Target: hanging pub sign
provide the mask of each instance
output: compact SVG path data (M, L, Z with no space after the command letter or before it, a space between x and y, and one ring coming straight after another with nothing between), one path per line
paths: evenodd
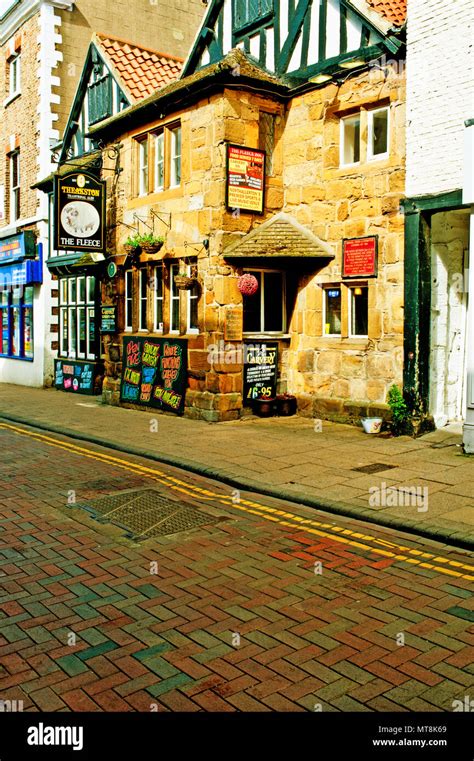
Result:
M244 391L244 404L249 406L254 399L269 399L275 397L276 391L277 370L278 362L278 343L266 343L245 344L244 351L244 377L243 381Z
M106 195L105 182L85 172L75 171L62 176L55 175L54 219L54 243L56 250L69 250L105 253L105 209Z
M243 147L231 144L227 144L226 204L228 209L246 211L263 215L264 207L265 171L265 151Z
M117 305L101 305L101 319L100 332L103 334L112 334L117 332Z
M378 235L351 239L343 239L343 257L342 278L361 277L377 277Z
M185 393L187 382L187 340L175 338L152 338L128 336L123 338L123 363L120 394L120 401L158 408L182 414L184 410Z

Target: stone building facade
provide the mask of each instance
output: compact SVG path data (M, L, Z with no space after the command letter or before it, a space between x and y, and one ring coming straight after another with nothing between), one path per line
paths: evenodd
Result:
M185 414L213 421L236 419L247 401L243 393L242 341L225 341L228 309L241 310L244 343L275 340L279 347L278 391L296 395L301 414L352 421L367 413L385 414L386 393L391 384L403 382L403 217L400 206L405 180L404 126L405 122L404 70L396 62L342 77L340 81L311 87L299 96L279 77L264 72L237 49L218 62L163 89L159 95L91 129L91 137L121 145L121 175L116 179L108 223L112 230L109 256L127 269L123 245L136 216L162 234L166 242L158 255L140 255L131 268L133 314L127 333L169 337L171 312L170 266L180 261L196 263L199 281L196 321L189 325L188 295L180 292L180 320L175 332L188 340L188 381ZM230 143L257 149L262 145L267 114L273 118L270 165L263 216L234 211L226 206L226 145ZM237 286L240 273L257 270L282 272L286 285L286 321L279 331L245 330L246 303ZM140 194L137 190L140 143L179 123L181 127L181 182L179 187ZM121 343L127 334L125 271L120 271L116 279L103 282L103 303L117 304L120 332L104 339L105 374L103 392L105 401L119 403L122 369ZM351 279L342 277L342 240L378 236L378 276ZM380 160L369 156L369 121L378 109L388 110L388 151ZM355 116L359 125L357 161L341 163L342 124ZM355 290L367 294L365 335L352 335L350 312ZM337 329L328 334L327 290L338 291L340 306ZM156 332L154 292L157 277L163 277L162 328ZM140 322L142 270L150 284L146 297L147 320Z

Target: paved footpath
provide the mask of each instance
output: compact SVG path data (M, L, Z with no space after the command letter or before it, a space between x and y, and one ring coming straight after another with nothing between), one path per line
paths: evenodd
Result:
M136 457L2 422L0 426L0 539L0 699L23 701L24 710L83 711L450 711L474 695L473 562L467 552L311 509L233 490L223 484ZM194 509L213 522L185 531L140 542L127 539L122 529L97 521L78 505L109 493L146 488Z
M103 405L98 398L68 394L51 389L36 389L0 384L0 414L79 436L153 457L172 464L183 464L195 472L225 480L235 486L315 506L323 506L330 511L411 531L420 535L474 548L474 458L462 454L460 437L441 430L415 440L408 437L388 438L366 435L357 427L295 417L266 419L252 417L236 422L209 424L149 410L145 412ZM418 489L423 504L413 505L404 492L406 488ZM360 468L372 469L379 466L379 472L362 472ZM371 491L379 488L380 500ZM392 488L389 499L383 497Z

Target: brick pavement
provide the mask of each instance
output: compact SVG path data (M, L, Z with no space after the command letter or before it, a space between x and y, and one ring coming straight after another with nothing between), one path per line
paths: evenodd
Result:
M83 711L306 711L320 706L324 711L452 711L452 701L474 693L471 583L353 547L227 507L182 495L182 499L203 509L217 510L224 520L194 530L137 544L125 538L119 529L97 523L82 510L65 505L72 489L79 500L117 490L150 486L149 478L0 429L2 447L0 509L1 544L0 555L0 699L24 700L24 710ZM227 488L190 475L188 483L223 491ZM333 519L342 529L360 530L361 525L342 518ZM403 538L404 546L433 549L434 545ZM437 548L441 555L466 561L466 554ZM315 516L310 509L292 506L295 516ZM393 543L398 535L390 530L376 534ZM150 562L158 562L159 575L150 574ZM314 562L322 562L322 574L314 574ZM405 636L405 646L396 645L399 633Z
M366 435L357 427L322 421L322 430L314 427L314 421L298 417L265 419L250 417L244 420L214 425L160 413L154 410L138 411L102 405L98 398L61 393L53 389L36 389L0 384L0 413L116 446L134 449L172 464L185 464L192 470L233 482L238 487L299 501L353 517L412 531L417 534L474 548L474 458L462 454L459 436L442 429L415 440L405 437L390 439ZM381 489L427 488L428 509L419 511L415 505L406 506L402 491L397 506L375 504L368 491L374 487ZM391 468L374 474L364 474L353 469L374 463L385 464Z

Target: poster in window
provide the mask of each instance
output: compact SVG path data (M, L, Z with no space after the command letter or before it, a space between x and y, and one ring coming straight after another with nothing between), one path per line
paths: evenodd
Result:
M377 277L378 236L366 236L366 237L350 239L343 239L343 261L342 278L361 277Z
M226 204L228 209L252 212L258 214L263 214L264 208L265 173L265 151L243 147L227 143L227 159Z
M120 401L158 408L180 414L184 411L185 394L187 382L187 340L175 338L147 338L139 336L128 336L123 338L122 371Z
M245 344L244 349L244 377L243 381L244 393L243 405L250 405L254 399L267 399L274 398L276 393L277 370L278 366L278 343L265 343Z
M86 172L75 171L62 176L55 176L54 219L54 242L56 250L64 250L85 251L99 253L105 253L105 205L106 197L105 182Z

